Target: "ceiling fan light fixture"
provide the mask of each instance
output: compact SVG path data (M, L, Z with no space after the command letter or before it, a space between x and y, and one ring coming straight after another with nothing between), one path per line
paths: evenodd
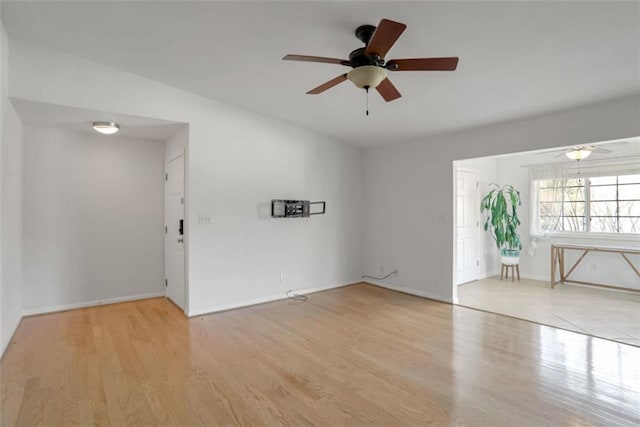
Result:
M120 130L120 126L115 122L101 121L93 122L92 126L94 130L102 134L109 135L114 134Z
M357 88L366 88L375 89L387 76L387 70L377 66L367 65L352 69L347 75L347 77Z
M566 157L572 160L579 161L585 159L591 155L592 150L588 148L577 148L569 151L565 152Z

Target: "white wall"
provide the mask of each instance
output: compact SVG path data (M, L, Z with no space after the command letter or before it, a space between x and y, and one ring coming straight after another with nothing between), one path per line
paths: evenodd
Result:
M479 270L479 280L495 274L499 267L499 254L494 241L489 234L483 230L484 218L479 212L481 199L489 192L489 184L497 182L497 163L496 158L481 158L455 162L458 167L475 170L478 172L479 188L478 196L479 234L478 242Z
M627 240L617 240L613 238L603 238L592 235L575 238L565 236L539 240L533 256L528 253L531 241L529 229L530 219L530 206L531 194L529 169L521 166L532 163L532 155L519 155L497 158L497 165L498 180L500 184L512 184L520 191L523 203L519 213L522 223L519 229L523 246L520 263L520 270L523 277L546 281L550 279L550 245L556 243L563 243L585 245L608 246L640 247L640 238L627 238ZM640 279L619 254L597 253L590 253L580 264L572 274L571 279L635 288L640 290ZM566 262L568 269L582 253L575 251L566 251ZM630 256L638 264L639 256Z
M22 317L22 157L22 124L8 98L8 70L7 63L8 55L7 36L2 25L1 32L0 51L1 63L1 86L2 90L0 102L2 106L1 122L0 187L0 245L1 249L0 264L0 354L5 350Z
M198 146L192 137L189 146L188 196L189 226L189 313L196 313L282 296L289 289L321 289L359 281L361 273L362 159L360 150L274 121L262 124L260 120L248 118L248 124L238 122L239 117L221 128L226 134L219 143L211 143ZM304 219L270 219L270 200L283 198L327 201L327 214ZM197 213L213 214L214 225L197 224ZM278 283L281 272L287 277L284 284Z
M376 271L381 264L399 267L400 274L381 284L441 300L452 301L453 263L453 161L457 160L623 138L640 135L640 96L622 98L564 111L431 137L412 143L369 149L365 154L365 212L367 212L364 238L364 271Z
M27 314L108 301L164 294L164 168L165 146L162 142L30 126L24 128L25 159L24 206L24 307Z
M11 96L22 99L189 123L187 199L189 224L187 237L190 315L281 297L289 289L327 288L360 280L362 269L362 151L358 149L281 122L238 109L124 72L62 53L35 47L11 38L11 73L18 78L10 86ZM295 198L327 201L327 214L306 219L274 220L268 217L271 198ZM197 224L198 214L212 214L214 221L212 225ZM287 275L286 283L279 284L280 273Z

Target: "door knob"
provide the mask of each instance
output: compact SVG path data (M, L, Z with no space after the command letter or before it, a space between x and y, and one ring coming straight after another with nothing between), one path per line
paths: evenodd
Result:
M178 243L183 243L184 240L183 237L178 237L177 240Z

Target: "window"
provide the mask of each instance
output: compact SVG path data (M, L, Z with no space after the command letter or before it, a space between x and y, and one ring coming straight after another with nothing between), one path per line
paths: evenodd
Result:
M629 175L595 176L582 178L548 179L543 179L536 181L538 203L539 231L613 233L640 234L640 174Z

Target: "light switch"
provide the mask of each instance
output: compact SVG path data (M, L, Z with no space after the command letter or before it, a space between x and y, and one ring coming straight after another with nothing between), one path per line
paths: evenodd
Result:
M199 224L212 224L213 222L213 218L211 214L199 214Z

